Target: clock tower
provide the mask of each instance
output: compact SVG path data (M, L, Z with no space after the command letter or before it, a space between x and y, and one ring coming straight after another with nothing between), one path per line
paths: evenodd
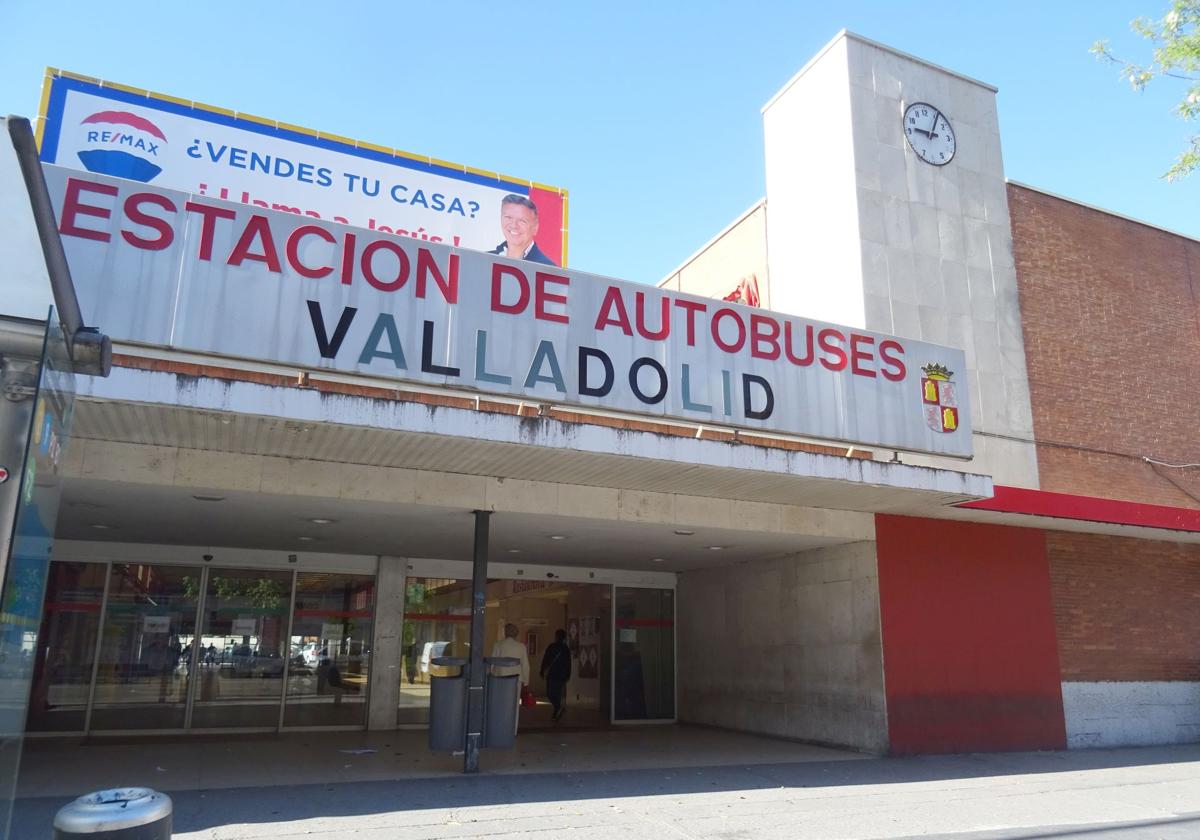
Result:
M962 348L968 363L960 378L971 391L975 459L968 469L993 475L997 484L1037 487L1030 403L994 87L850 33L842 31L763 108L766 174L766 233L770 307L783 312ZM905 455L905 462L954 466L937 460Z

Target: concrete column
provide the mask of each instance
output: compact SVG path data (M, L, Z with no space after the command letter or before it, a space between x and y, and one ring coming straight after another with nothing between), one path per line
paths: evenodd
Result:
M376 593L377 603L372 644L372 672L370 676L369 731L396 729L400 685L404 600L408 558L381 556L378 562Z

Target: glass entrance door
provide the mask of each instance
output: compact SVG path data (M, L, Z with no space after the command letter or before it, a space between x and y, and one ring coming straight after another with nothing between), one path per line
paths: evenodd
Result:
M286 703L284 726L363 726L365 718L373 621L375 578L371 575L301 573L297 576L295 601L290 637Z
M613 721L668 721L675 719L674 592L670 589L637 588L616 586L614 599L615 635Z
M196 729L219 728L277 728L279 724L285 669L285 648L291 604L292 572L282 571L211 568L208 572L204 595L199 643L204 652L202 662L197 650L198 683L191 711L190 727Z
M90 726L92 730L182 729L185 724L187 695L190 678L190 655L194 637L201 576L201 568L152 564L113 563L109 575L109 590L101 638Z

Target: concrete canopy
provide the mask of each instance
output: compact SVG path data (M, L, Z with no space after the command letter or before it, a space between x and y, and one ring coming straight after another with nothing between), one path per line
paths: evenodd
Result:
M232 545L255 548L462 558L470 556L470 510L494 510L493 559L673 571L789 554L829 545L874 539L874 511L940 511L948 504L989 495L992 482L984 476L914 466L497 413L121 368L111 380L83 382L66 469L68 484L58 533L61 539ZM320 527L312 519L337 520Z

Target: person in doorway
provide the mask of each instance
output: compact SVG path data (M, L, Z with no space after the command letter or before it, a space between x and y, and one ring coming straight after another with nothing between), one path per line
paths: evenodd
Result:
M505 240L488 253L550 265L557 265L539 247L535 241L538 230L538 212L536 204L528 197L510 193L501 200L501 227Z
M404 660L405 672L407 679L409 685L415 685L418 671L418 660L424 642L414 640L406 649L406 654Z
M518 676L517 689L516 718L514 724L514 733L519 726L520 706L520 697L529 680L529 666L526 648L518 639L519 631L517 626L512 623L506 623L504 630L504 638L496 642L491 653L491 657L507 657L519 659L519 664L515 666L492 666L491 673L495 676Z
M545 678L547 695L553 707L552 721L560 720L565 710L566 685L571 675L571 653L566 641L566 630L560 629L555 632L555 641L547 647L544 653L540 669L540 675Z
M332 693L334 700L334 705L341 705L343 694L350 693L358 693L359 687L355 684L344 681L335 661L327 655L323 655L316 669L317 689L318 694Z

